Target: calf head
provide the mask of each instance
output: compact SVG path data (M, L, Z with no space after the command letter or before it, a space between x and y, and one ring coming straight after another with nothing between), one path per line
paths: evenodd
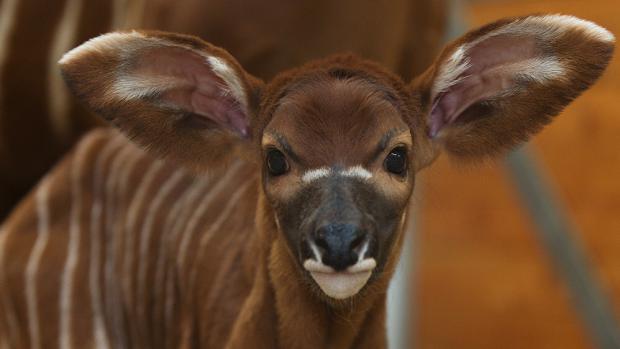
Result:
M260 163L264 195L279 239L283 239L302 278L316 288L324 299L344 299L354 296L386 272L386 262L399 253L404 221L417 172L431 163L441 151L464 161L496 156L526 140L599 77L612 55L614 38L608 31L592 23L569 16L545 15L502 20L470 32L446 47L434 64L418 78L408 84L376 65L349 55L331 57L282 74L266 85L248 74L227 52L193 37L157 32L117 32L98 37L69 52L60 62L65 79L75 94L138 143L157 154L198 170L214 166L244 150Z

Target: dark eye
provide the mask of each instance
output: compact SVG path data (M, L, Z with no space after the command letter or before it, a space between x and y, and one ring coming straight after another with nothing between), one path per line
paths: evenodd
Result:
M407 169L407 156L405 147L397 147L392 149L385 159L384 164L385 169L389 172L400 175L404 175Z
M288 164L285 157L283 153L276 149L270 149L267 153L266 160L267 166L269 173L273 176L278 176L283 174L288 171Z

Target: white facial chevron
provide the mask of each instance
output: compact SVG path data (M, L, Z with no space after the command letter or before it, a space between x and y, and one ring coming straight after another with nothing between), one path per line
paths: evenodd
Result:
M366 180L372 178L372 173L360 165L358 165L339 170L335 170L331 168L325 167L318 168L309 170L305 172L302 176L302 181L305 183L309 183L315 180L326 177L336 175L347 177L355 177L360 178Z

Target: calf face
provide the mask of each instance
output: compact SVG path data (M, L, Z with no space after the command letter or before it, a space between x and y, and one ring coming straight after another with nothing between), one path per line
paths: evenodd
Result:
M391 82L388 74L348 56L323 61L293 74L280 95L279 101L267 115L270 119L261 135L261 146L266 167L263 176L264 190L275 212L276 221L296 259L328 296L335 298L346 298L358 292L366 283L375 267L378 275L392 249L393 243L403 223L405 209L413 187L415 173L412 131L407 122L409 112L403 87Z
M267 85L249 75L228 53L196 38L159 32L129 32L108 34L90 41L68 53L61 61L62 71L71 89L91 107L148 150L200 171L241 153L248 154L261 165L263 191L279 238L284 239L299 274L332 300L352 297L384 272L388 259L399 252L403 224L416 172L431 163L442 150L457 159L470 160L498 155L529 138L600 76L612 55L614 38L606 29L570 16L552 15L505 19L471 32L449 45L424 74L408 84L372 63L347 55L325 59L279 75Z

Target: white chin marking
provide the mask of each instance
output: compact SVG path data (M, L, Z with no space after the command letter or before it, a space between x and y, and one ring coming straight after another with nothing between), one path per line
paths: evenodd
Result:
M375 258L367 258L350 267L346 271L336 272L330 267L311 259L304 261L304 268L309 271L311 276L326 295L332 298L342 300L356 295L366 284L369 279L376 264Z

